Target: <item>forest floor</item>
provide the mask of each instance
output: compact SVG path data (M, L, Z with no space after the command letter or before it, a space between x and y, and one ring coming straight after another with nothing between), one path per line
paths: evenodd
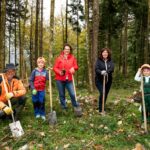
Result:
M54 110L56 111L58 123L54 126L50 126L46 120L45 122L40 119L35 119L33 113L33 109L31 100L31 96L32 95L28 94L28 98L25 109L23 111L20 121L25 133L22 137L15 139L12 136L8 124L12 122L11 120L1 121L0 119L0 150L17 150L22 147L22 150L26 147L30 150L62 150L66 149L71 150L130 150L134 149L136 144L139 143L145 147L145 149L150 149L150 134L144 134L144 130L141 127L141 113L138 109L140 104L134 103L130 103L127 101L132 94L134 89L129 87L127 88L118 89L112 88L108 96L106 107L106 116L99 115L97 108L97 101L98 95L97 91L93 92L96 94L90 94L85 90L81 90L77 92L79 102L80 102L83 109L83 116L80 118L75 118L71 104L69 99L68 102L68 106L69 108L67 114L63 114L60 108L57 95L54 90ZM49 105L49 101L48 94L47 92L46 110L47 114L50 112ZM150 132L150 125L148 125L148 129Z

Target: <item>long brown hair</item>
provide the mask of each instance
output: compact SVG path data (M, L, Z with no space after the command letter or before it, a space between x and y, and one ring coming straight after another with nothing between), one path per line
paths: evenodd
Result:
M102 48L99 52L98 57L103 60L102 52L103 53L105 51L109 52L108 53L108 60L111 60L111 52L109 48Z

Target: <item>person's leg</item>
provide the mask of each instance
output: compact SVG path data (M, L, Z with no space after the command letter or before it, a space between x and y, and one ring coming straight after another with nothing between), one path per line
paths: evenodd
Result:
M25 96L21 96L17 98L12 98L11 101L12 106L14 109L15 120L16 119L18 119L25 105L26 101L26 97Z
M56 82L59 94L59 97L61 105L62 108L64 109L68 108L66 106L65 93L65 82L63 81L56 80Z
M67 81L65 85L69 93L73 107L78 107L79 105L76 100L75 97L75 93L72 81Z
M106 104L107 97L111 87L112 82L110 81L106 83L105 90L105 102Z
M99 112L102 112L102 104L103 90L103 85L100 81L96 81L96 86L99 92L99 104L98 102L99 106Z
M39 111L41 118L42 116L45 117L45 91L39 91Z
M35 117L40 117L39 108L39 93L38 91L36 95L32 95L32 100L33 104L34 112Z

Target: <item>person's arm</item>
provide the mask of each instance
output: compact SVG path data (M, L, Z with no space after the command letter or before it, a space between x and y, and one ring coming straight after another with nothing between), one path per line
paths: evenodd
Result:
M2 108L3 108L7 105L5 104L4 103L0 101L0 110L2 110Z
M26 90L21 80L17 80L15 81L17 85L17 90L13 91L13 97L18 97L22 96L26 94Z
M141 81L141 69L139 68L134 78L134 80L139 81Z
M75 73L76 70L77 72L78 68L77 61L75 57L73 57L73 65L69 70L70 73L73 74Z
M96 74L101 75L101 71L102 71L98 61L97 59L95 66L95 70Z
M55 61L53 69L56 74L61 75L61 70L59 68L59 61L60 63L59 58L60 60L59 56Z
M34 82L35 74L35 70L32 71L32 72L29 80L30 86L32 90L35 89L34 86Z
M110 61L110 62L107 67L107 71L108 75L109 73L113 73L114 71L114 65L113 61Z
M73 68L76 70L78 70L78 67L76 58L74 58L73 64Z

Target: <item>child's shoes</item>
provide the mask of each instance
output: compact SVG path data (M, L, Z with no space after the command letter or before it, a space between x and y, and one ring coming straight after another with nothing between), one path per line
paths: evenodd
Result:
M45 121L46 119L46 117L45 116L41 116L42 120Z
M36 115L35 119L36 117L36 119L40 118L40 115Z

